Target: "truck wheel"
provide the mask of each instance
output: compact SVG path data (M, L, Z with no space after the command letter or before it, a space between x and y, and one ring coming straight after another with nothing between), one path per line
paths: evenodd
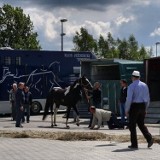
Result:
M30 110L31 114L34 115L39 114L42 108L41 104L39 102L35 101L33 102L32 103Z

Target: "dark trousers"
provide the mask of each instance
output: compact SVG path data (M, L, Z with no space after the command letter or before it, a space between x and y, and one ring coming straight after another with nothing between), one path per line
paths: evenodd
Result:
M10 103L13 105L11 106L12 110L12 114L11 117L12 115L12 120L14 120L15 122L16 118L16 103L14 101Z
M22 117L23 115L23 110L22 112L20 108L17 108L16 113L16 127L20 126L21 124Z
M110 129L119 128L123 128L123 124L122 126L121 124L114 113L111 113L111 116L109 121L107 121L108 127Z
M144 124L145 114L146 114L145 111L145 103L132 103L129 113L129 125L130 135L131 145L134 147L138 147L137 136L136 127L136 123L147 141L148 142L152 139L152 135L149 132L147 128Z
M26 121L29 122L30 120L30 105L28 104L24 104L24 109L23 113L22 122L25 122L25 112L26 114Z

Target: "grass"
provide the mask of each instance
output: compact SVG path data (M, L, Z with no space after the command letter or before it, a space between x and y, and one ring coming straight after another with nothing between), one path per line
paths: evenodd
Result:
M116 135L106 134L98 132L61 132L55 132L37 131L33 131L29 130L25 131L10 131L4 130L6 131L0 131L0 137L17 138L40 138L54 140L71 141L111 141L122 142L126 142L130 141L130 136L128 135ZM158 136L153 136L154 140L154 143L160 143L160 136L156 135ZM138 141L141 142L146 142L146 141L142 135L139 135L138 137Z

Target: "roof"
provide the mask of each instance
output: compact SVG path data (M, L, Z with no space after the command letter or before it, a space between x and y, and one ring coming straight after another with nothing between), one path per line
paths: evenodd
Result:
M138 61L130 60L120 59L116 59L115 57L114 62L117 62L123 64L130 64L130 63L134 64L132 63L136 64L139 63L137 64L142 64L144 62L142 61Z
M113 63L116 62L114 63L127 64L143 64L143 61L139 61L129 60L122 59L114 58L112 59L95 59L81 60L83 62L101 62L106 63L104 62L109 63Z

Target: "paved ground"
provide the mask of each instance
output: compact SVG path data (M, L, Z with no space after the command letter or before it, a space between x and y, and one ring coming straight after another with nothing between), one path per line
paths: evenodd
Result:
M152 148L148 149L146 143L139 143L139 150L131 150L126 147L131 144L129 142L125 143L121 143L105 141L63 141L42 139L20 138L12 138L14 139L8 138L0 137L0 160L43 160L103 160L121 160L119 159L128 160L159 160L160 154L160 145L155 142ZM50 128L50 117L48 117L46 121L42 122L42 116L32 116L29 124L27 123L23 124L24 128L15 128L15 122L11 121L8 117L4 117L0 118L0 130L14 131L31 130L50 131L50 132L54 131L89 132L100 132L112 134L120 134L129 135L129 131L127 129L123 130L108 130L107 126L97 131L90 130L87 128L88 124L88 119L81 119L81 124L78 128L74 123L70 123L70 129L65 129L65 119L61 117L64 115L59 115L57 119L58 123L58 128ZM160 135L159 125L148 125L148 128L153 135ZM139 135L141 134L139 130L137 130Z

